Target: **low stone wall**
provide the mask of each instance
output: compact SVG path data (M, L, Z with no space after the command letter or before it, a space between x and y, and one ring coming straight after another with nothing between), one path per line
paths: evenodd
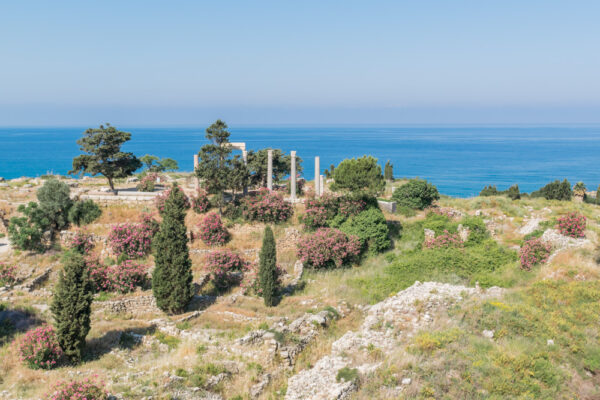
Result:
M394 213L396 212L397 204L396 202L390 202L386 201L378 200L378 204L381 209L386 212L390 213Z

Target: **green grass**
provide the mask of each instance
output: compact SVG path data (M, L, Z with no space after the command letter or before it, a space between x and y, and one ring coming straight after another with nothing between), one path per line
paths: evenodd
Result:
M507 296L501 301L494 300L457 307L451 313L459 327L430 332L424 332L416 336L408 349L419 355L417 360L407 366L412 376L416 376L422 386L432 388L436 398L481 398L502 399L506 398L537 399L597 398L599 394L597 378L600 371L600 349L598 316L600 312L600 281L574 282L551 281L538 282ZM494 330L494 339L490 340L480 336L483 329ZM584 397L578 390L591 390L595 392ZM451 378L447 378L449 370L457 371ZM547 339L552 339L555 345L547 345Z
M383 256L389 265L372 274L351 278L349 284L361 292L362 296L370 303L377 302L411 285L416 281L435 281L473 285L477 282L484 287L496 286L509 287L526 278L517 265L517 255L515 251L505 248L489 237L480 218L466 217L460 222L471 229L471 234L464 248L420 249L424 238L423 229L430 229L439 234L445 231L455 232L458 224L444 216L429 214L425 220L405 225L401 239L396 242L396 251Z
M174 336L168 335L160 331L155 331L154 335L159 342L168 346L170 350L171 349L175 349L180 343L182 341L178 338Z

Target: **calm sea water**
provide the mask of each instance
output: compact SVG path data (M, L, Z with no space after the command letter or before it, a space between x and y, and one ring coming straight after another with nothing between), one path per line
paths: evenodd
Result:
M279 148L286 152L295 150L303 160L304 175L309 179L314 178L314 156L321 156L321 170L346 158L368 154L378 158L382 166L388 159L393 163L396 177L423 177L434 183L443 194L464 197L475 195L487 184L494 184L503 189L517 182L522 191L532 191L552 180L566 178L573 182L584 181L589 188L596 188L600 182L600 126L468 126L464 127L416 126L295 126L291 127L231 127L231 141L246 142L249 149L258 149L268 147ZM0 128L0 176L8 179L23 176L38 176L50 172L64 174L70 169L73 156L80 154L76 142L85 128ZM204 127L190 128L150 128L118 127L132 133L132 140L123 147L137 155L152 154L176 159L183 171L193 170L193 156L204 143Z

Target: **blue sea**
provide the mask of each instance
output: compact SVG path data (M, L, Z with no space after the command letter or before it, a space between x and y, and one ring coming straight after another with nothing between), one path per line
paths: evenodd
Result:
M600 183L600 126L579 125L529 126L306 126L230 127L232 142L247 142L248 149L279 148L286 152L293 150L303 159L304 176L312 180L314 176L314 156L320 156L322 170L347 158L372 154L383 165L388 159L393 163L395 177L421 177L433 182L443 194L461 197L475 196L485 185L492 184L503 190L516 182L522 191L532 191L552 180L566 178L572 183L583 180L589 189L595 189ZM80 153L76 141L86 128L63 128L0 128L0 176L9 179L24 176L34 177L49 173L67 174L73 158ZM123 147L137 155L152 154L177 160L182 171L193 170L193 156L206 141L204 135L205 127L163 128L118 127L132 133L132 140Z

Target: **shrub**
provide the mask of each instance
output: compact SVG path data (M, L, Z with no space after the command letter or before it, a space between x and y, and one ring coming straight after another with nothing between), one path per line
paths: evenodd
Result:
M436 187L425 180L417 179L411 179L405 184L397 188L392 195L392 199L396 201L401 206L406 206L415 209L423 209L431 205L435 201L439 199L439 194Z
M338 198L338 214L345 217L349 217L357 215L365 209L367 205L366 201L362 198L354 196L343 196Z
M19 359L33 369L50 369L55 367L58 363L63 355L63 351L59 345L56 334L53 327L49 325L44 325L27 332L18 344Z
M198 190L196 196L192 197L191 202L191 208L195 213L200 214L206 212L210 207L210 202L207 193L203 190Z
M69 222L68 215L73 203L70 197L70 189L67 184L56 179L49 179L37 192L37 196L39 203L39 208L42 213L51 232L59 231L66 228Z
M199 236L204 243L210 246L216 246L225 244L229 238L229 233L223 224L220 216L215 213L210 213L204 217L199 225L200 233L199 231Z
M557 180L546 185L537 191L531 193L531 197L543 197L548 200L571 200L572 194L571 186L568 180L565 179L561 182Z
M16 273L16 266L12 265L8 265L4 263L0 262L0 286L11 285L17 282Z
M508 197L513 200L517 200L521 198L521 196L519 188L517 184L510 186L508 190L506 192Z
M78 226L89 224L96 220L101 216L102 212L99 206L92 200L88 199L89 200L78 201L74 203L70 210L68 215L69 221Z
M458 233L449 233L446 229L442 234L438 235L433 238L425 240L423 244L424 247L429 249L436 248L463 247L463 242L462 242Z
M58 282L55 286L54 294L50 308L54 317L58 343L68 358L76 362L81 360L86 345L85 340L90 328L91 304L93 300L93 286L89 274L89 269L82 255L74 252L66 254L63 270L59 272Z
M213 282L217 288L222 289L228 288L239 280L239 276L234 275L235 272L242 272L247 269L247 263L237 254L229 250L222 250L220 251L214 251L208 254L206 262L206 270L211 276Z
M551 249L551 245L545 242L540 239L535 238L529 240L524 243L520 250L520 260L521 268L525 270L530 270L534 265L541 264L547 261L550 255Z
M290 203L285 202L282 195L278 193L272 192L267 189L261 189L257 195L252 197L248 197L243 200L243 216L247 219L251 221L270 222L274 223L287 221L293 215L293 209Z
M141 192L153 192L155 189L155 185L158 178L159 178L157 173L149 173L142 177L142 178L138 184L137 186L137 190Z
M389 230L384 215L380 209L376 208L371 208L356 215L352 216L340 226L340 230L348 235L353 235L359 238L361 245L365 249L371 254L376 254L390 247Z
M173 187L171 187L158 194L155 198L155 204L160 214L162 215L164 208L166 199L168 198L171 192L172 188ZM191 206L189 198L184 194L183 193L182 203L185 210L189 209Z
M350 236L339 230L328 228L320 228L315 233L301 239L297 245L297 253L298 257L306 266L316 268L340 267L353 261L360 253L361 247L360 240L357 236L351 235Z
M466 244L470 245L474 244L478 244L491 237L484 222L481 217L471 216L466 216L460 221L464 228L469 228L469 234L468 239Z
M495 185L494 186L490 185L489 186L485 186L483 190L480 192L479 196L483 197L488 196L495 196L500 194L501 192L498 191Z
M339 189L357 193L358 192L363 192L375 195L383 191L385 187L385 181L382 174L382 170L376 159L371 156L364 156L360 158L345 159L337 166L333 172L334 183L331 187L335 190Z
M93 240L91 235L84 231L78 230L68 242L68 247L73 250L83 255L88 254L91 252L94 246Z
M113 265L106 265L96 261L88 263L90 271L90 275L95 291L103 291L125 293L135 290L136 287L143 287L146 283L148 278L147 274L149 266L136 263L129 260L127 260L119 264Z
M339 227L347 218L358 214L366 208L367 203L362 196L355 196L351 195L335 197L328 194L318 198L310 199L306 201L306 211L301 221L309 228L315 228L335 225ZM336 223L332 223L335 218Z
M568 214L557 219L557 224L559 232L563 235L575 238L580 238L585 237L586 219L584 215L574 212Z
M582 196L586 193L587 189L586 185L582 181L578 182L573 186L573 191L575 195Z
M108 394L104 388L102 383L99 383L90 378L86 378L80 381L58 382L53 388L51 393L45 397L49 400L104 400L108 398Z
M157 231L157 222L149 215L144 215L141 223L125 223L112 226L108 239L112 251L118 256L125 255L126 257L137 258L147 255L151 249L152 239Z

